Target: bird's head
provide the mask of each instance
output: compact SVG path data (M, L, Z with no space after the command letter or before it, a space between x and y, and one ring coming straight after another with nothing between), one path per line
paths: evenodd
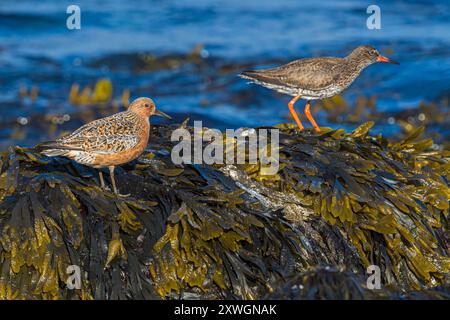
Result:
M362 63L367 65L378 62L382 62L395 64L399 64L399 63L395 61L383 56L373 47L369 45L362 45L353 50L349 57L355 58L357 60L362 62Z
M161 111L156 109L156 106L153 100L149 98L145 97L141 97L136 99L129 105L128 110L133 112L141 116L148 117L150 117L154 115L164 117L168 119L171 119L171 117L165 113Z

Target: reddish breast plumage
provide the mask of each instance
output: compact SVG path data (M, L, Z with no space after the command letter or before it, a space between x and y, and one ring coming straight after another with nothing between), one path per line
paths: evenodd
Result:
M114 178L114 167L118 165L124 164L137 158L145 149L147 145L149 137L150 127L149 117L153 115L158 115L170 118L168 115L156 109L154 102L148 98L139 98L132 102L127 111L121 112L108 117L93 121L81 127L72 133L55 141L44 143L39 146L44 149L42 153L48 156L65 156L79 163L96 168L108 167L110 171L114 192L118 194ZM105 186L102 174L100 171L100 178L102 187Z

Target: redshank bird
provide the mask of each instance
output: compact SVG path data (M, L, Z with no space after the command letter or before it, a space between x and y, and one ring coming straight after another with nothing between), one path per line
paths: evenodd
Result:
M38 146L43 154L49 156L64 156L84 165L90 166L98 169L108 167L113 188L115 194L120 195L117 189L115 181L114 172L115 166L122 165L135 159L143 152L147 145L150 131L150 124L149 117L155 115L165 117L171 119L167 114L159 110L157 110L153 100L149 98L142 97L133 101L127 110L108 117L95 120L81 127L72 133L57 140L43 143ZM98 172L102 189L106 189L104 179L101 171Z
M343 58L331 57L308 58L296 60L278 67L264 70L248 71L243 72L240 77L250 80L255 83L263 86L294 97L288 104L289 109L297 124L300 130L304 128L293 106L300 97L307 100L304 112L306 116L313 126L316 132L320 132L320 129L313 117L310 111L310 100L329 98L340 93L348 87L358 76L363 69L376 62L387 62L395 64L399 63L381 55L376 49L368 45L362 45L353 50L349 55Z

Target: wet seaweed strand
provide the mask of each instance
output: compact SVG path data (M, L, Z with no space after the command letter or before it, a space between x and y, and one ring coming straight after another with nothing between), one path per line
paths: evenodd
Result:
M418 140L420 129L403 141L394 144L381 137L368 135L369 123L348 134L341 130L327 132L320 136L299 134L285 126L281 129L282 169L276 176L262 176L260 165L245 165L234 167L238 175L228 176L226 166L174 166L170 160L170 127L154 127L152 151L133 164L126 165L118 177L133 197L120 199L100 189L94 171L64 159L47 159L28 149L14 148L2 154L0 160L0 299L43 298L48 299L191 298L259 298L283 289L283 285L296 274L323 264L335 265L364 274L366 265L377 264L382 270L383 284L409 291L447 283L450 266L445 240L450 194L448 183L450 166L447 152L431 149L431 140ZM82 272L81 289L71 290L66 287L69 265L79 266Z

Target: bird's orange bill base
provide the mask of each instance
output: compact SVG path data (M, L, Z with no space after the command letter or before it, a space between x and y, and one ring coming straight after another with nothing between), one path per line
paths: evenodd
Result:
M379 62L383 62L395 64L399 65L400 63L391 59L388 58L380 55L380 56L377 57L377 61Z
M299 94L298 96L296 96L288 103L289 109L297 124L300 130L304 130L304 128L296 112L295 113L294 105L296 101L300 98Z
M310 101L308 100L306 104L304 112L308 119L311 123L313 125L314 129L317 133L320 133L320 129L313 117L310 111Z

